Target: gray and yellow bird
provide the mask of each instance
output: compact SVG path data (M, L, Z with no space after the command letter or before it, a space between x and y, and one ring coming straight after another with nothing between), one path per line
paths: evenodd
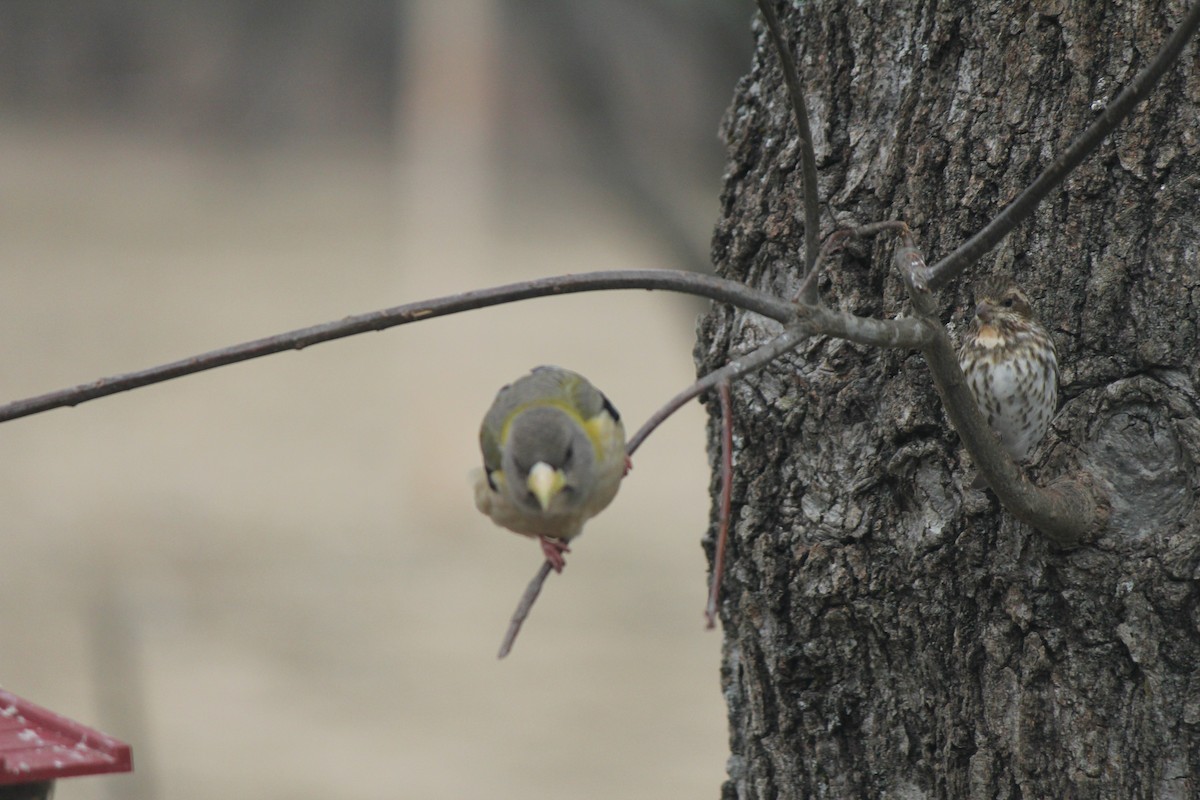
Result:
M547 561L558 571L562 569L568 541L579 535L585 522L608 506L615 496L629 463L625 453L625 432L615 406L582 375L554 366L541 366L499 391L481 426L480 440L485 468L475 474L475 499L477 508L501 526L518 533L539 538Z

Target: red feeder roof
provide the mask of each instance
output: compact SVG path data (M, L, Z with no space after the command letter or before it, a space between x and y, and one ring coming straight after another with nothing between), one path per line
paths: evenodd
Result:
M52 780L64 777L132 771L132 757L129 745L30 702L0 688L0 785Z

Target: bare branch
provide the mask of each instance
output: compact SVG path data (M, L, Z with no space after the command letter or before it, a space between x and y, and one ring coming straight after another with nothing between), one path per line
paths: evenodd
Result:
M826 239L820 249L817 259L808 270L800 287L795 295L795 302L804 301L814 303L818 301L816 285L823 264L832 254L840 250L844 240L851 235L849 230L843 229L832 232Z
M817 175L813 140L804 96L796 65L784 36L771 0L756 0L766 24L771 38L778 55L797 125L801 150L802 183L805 227L805 276L811 274L818 260L820 239ZM805 280L801 301L811 304L816 302L816 284Z
M825 334L860 344L891 349L922 349L929 342L929 333L922 321L911 317L889 320L876 320L826 308L822 306L798 306L802 314L801 323L813 334Z
M841 228L834 231L827 237L821 248L816 262L808 272L795 296L797 302L816 303L815 283L818 278L822 266L829 256L840 249L845 239L849 237L867 238L883 232L896 232L911 239L911 232L906 223L898 220L888 220L868 224L853 228ZM814 298L808 301L803 298Z
M982 229L930 269L929 287L934 291L944 286L993 247L1018 224L1031 214L1038 204L1098 147L1103 138L1113 131L1151 91L1166 70L1177 58L1181 50L1200 24L1200 0L1197 0L1151 62L1135 76L1089 127L1015 199Z
M631 456L650 434L668 417L692 399L713 388L723 381L734 382L760 369L781 355L793 349L809 336L824 334L863 344L892 349L920 349L929 343L929 330L921 321L911 318L892 320L875 320L829 309L822 306L801 306L795 306L800 317L798 322L761 347L708 374L664 404L629 440L626 453Z
M732 452L733 448L732 435L733 424L731 391L729 381L722 381L718 388L720 401L722 433L721 440L721 490L719 514L719 527L710 582L710 590L705 612L706 626L709 630L715 627L724 568L725 555L731 520L731 506L733 475Z
M736 305L788 324L796 318L796 307L789 302L731 281L677 270L619 270L550 277L420 301L258 339L135 372L113 376L0 406L0 422L59 408L231 364L368 332L461 312L538 297L590 291L630 289L665 290L692 294Z
M538 571L528 585L514 612L497 657L501 660L508 655L523 624L539 594L545 581L552 571L552 566L549 561L543 561Z
M664 421L689 401L722 383L736 381L762 368L783 354L795 348L811 334L799 327L790 328L757 349L728 363L723 367L709 373L676 395L650 417L647 421L627 442L626 454L632 456L649 435Z

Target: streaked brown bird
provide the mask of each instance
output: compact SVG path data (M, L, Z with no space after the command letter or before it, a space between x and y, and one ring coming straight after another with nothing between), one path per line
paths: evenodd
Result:
M1027 295L1008 279L986 279L977 289L975 314L958 354L959 362L980 409L1007 452L1017 463L1026 459L1046 434L1056 409L1058 388L1058 369L1056 352L1049 333L1033 316Z

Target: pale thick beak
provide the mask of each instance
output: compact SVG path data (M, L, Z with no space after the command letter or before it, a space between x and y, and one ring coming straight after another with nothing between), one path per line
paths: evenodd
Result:
M534 494L543 512L548 510L550 504L555 496L561 491L565 484L565 479L561 471L552 467L544 462L537 462L529 472L527 483L529 490Z

